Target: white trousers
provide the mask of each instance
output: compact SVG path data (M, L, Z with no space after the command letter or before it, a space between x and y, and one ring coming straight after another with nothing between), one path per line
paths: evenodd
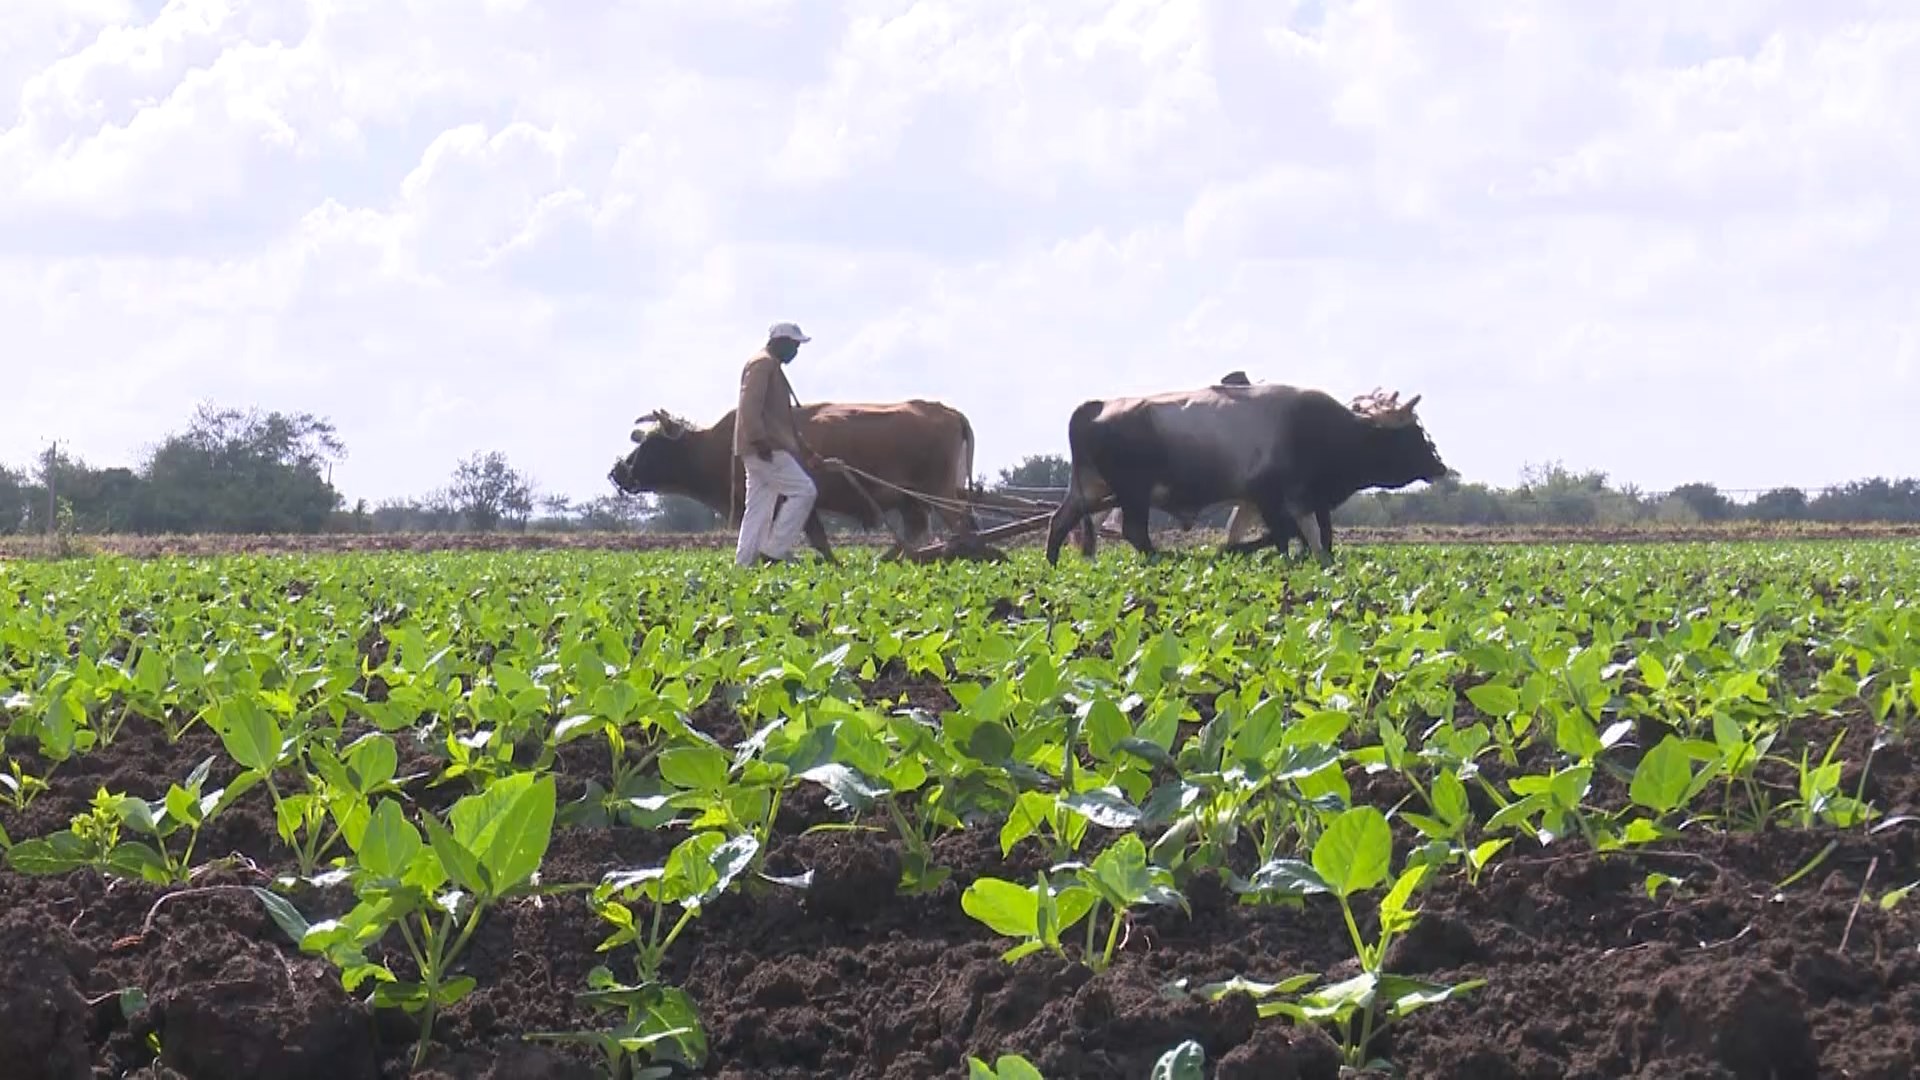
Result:
M815 484L791 453L776 449L768 461L750 453L745 456L745 505L736 552L736 565L749 568L762 553L779 560L787 558L802 541L804 527L817 495ZM775 516L776 503L781 495L787 498Z

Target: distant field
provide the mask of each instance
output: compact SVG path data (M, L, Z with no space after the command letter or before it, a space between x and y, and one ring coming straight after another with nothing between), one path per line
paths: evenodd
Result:
M732 549L734 534L721 532L678 534L528 532L522 533L321 534L317 535L88 535L73 538L78 552L138 557L177 555L416 551L594 550L633 551ZM1920 524L1768 524L1738 523L1725 525L1525 526L1411 526L1391 528L1335 527L1335 545L1426 544L1492 544L1702 542L1784 540L1920 539ZM1221 531L1198 529L1187 532L1173 530L1155 534L1155 544L1176 547L1216 544L1225 538ZM0 557L29 557L45 553L47 541L39 536L0 536ZM884 534L835 536L836 547L885 547L890 542ZM1001 544L1005 547L1033 546L1045 540L1042 532ZM1102 535L1102 550L1127 546L1117 537Z
M1069 552L1051 569L1028 547L1001 564L803 566L739 576L721 551L449 551L436 548L674 546L681 537L461 537L116 541L99 546L159 558L0 562L0 842L0 1016L42 1074L228 1077L583 1076L604 1050L672 1076L950 1078L1017 1054L1047 1079L1145 1077L1165 1054L1203 1055L1208 1078L1323 1077L1378 1058L1418 1077L1911 1075L1920 1038L1920 825L1912 735L1920 692L1920 549L1892 530L1854 530L1851 542L1730 542L1752 530L1712 531L1692 546L1453 544L1352 548L1333 569L1268 559L1258 574L1203 553L1147 564L1109 544L1094 565ZM1349 532L1340 544L1492 538L1488 534ZM1532 533L1498 538L1599 540L1615 533ZM219 562L163 557L174 549L233 553Z

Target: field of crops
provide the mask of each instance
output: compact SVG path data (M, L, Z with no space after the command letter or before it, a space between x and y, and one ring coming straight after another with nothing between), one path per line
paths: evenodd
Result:
M784 1077L1332 1078L1349 1065L1419 1077L1911 1077L1920 1067L1920 821L1909 741L1920 685L1920 544L1865 541L1635 545L1342 547L1335 567L1194 553L1145 562L1120 547L1049 569L1030 548L1003 564L805 566L742 575L717 551L364 553L0 563L0 720L8 729L0 795L0 1057L8 1076L248 1078L675 1076Z

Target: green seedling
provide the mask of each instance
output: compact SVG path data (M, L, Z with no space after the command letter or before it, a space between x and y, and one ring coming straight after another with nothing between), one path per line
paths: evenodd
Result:
M470 994L477 984L473 977L454 974L457 962L485 913L500 902L529 890L550 842L555 812L554 778L520 774L495 781L484 790L456 801L445 822L424 814L425 839L392 798L380 797L354 848L350 877L359 904L340 918L306 926L290 908L269 903L269 909L305 951L324 955L341 971L343 986L351 993L372 980L370 1003L377 1008L399 1008L422 1019L414 1060L416 1068L424 1061L436 1014ZM388 964L370 958L369 951L397 929L416 976L404 981Z
M1253 886L1264 891L1296 896L1331 894L1340 906L1362 973L1342 982L1260 1007L1263 1015L1286 1015L1302 1023L1325 1023L1340 1035L1347 1065L1361 1068L1379 1025L1399 1019L1420 1007L1445 1001L1483 985L1482 979L1447 986L1385 972L1384 961L1393 940L1412 926L1418 915L1409 905L1431 867L1418 863L1406 867L1379 904L1379 936L1371 942L1363 935L1353 913L1351 897L1386 883L1390 873L1392 834L1385 816L1376 808L1359 805L1335 817L1314 846L1311 864L1285 859L1268 864L1255 875Z
M695 1072L704 1066L709 1051L707 1039L692 998L680 989L650 980L632 985L620 983L606 966L596 966L588 975L589 989L577 995L578 1001L592 1008L620 1012L623 1021L610 1029L586 1032L540 1032L525 1036L530 1040L586 1044L600 1049L611 1080L663 1080L681 1069Z
M720 831L700 831L675 847L662 867L608 873L589 895L591 909L616 930L596 947L601 953L627 944L636 947L635 967L642 984L657 980L669 949L692 920L727 891L752 863L758 851L758 841L748 834L729 838ZM650 910L643 921L635 916L631 904L645 899ZM671 906L681 910L669 929L665 924L665 914Z
M7 860L19 872L36 875L57 874L86 866L120 878L167 886L188 881L193 874L192 856L200 831L207 821L238 795L234 786L209 792L203 791L213 759L206 759L191 773L185 785L171 784L164 798L152 802L98 788L88 811L73 818L67 830L9 846ZM187 838L176 852L171 842L183 831ZM133 832L145 839L121 839L123 830Z
M1066 958L1062 935L1085 918L1087 925L1081 960L1097 973L1110 966L1129 910L1144 904L1170 905L1189 910L1184 897L1174 888L1170 871L1149 864L1145 845L1136 835L1128 834L1116 841L1090 863L1062 863L1041 874L1035 886L1025 887L994 877L980 877L962 894L962 910L998 933L1021 942L1002 956L1009 963L1045 949ZM1103 904L1110 912L1104 948L1098 941L1099 916ZM1073 883L1055 886L1055 881Z
M977 1057L969 1056L968 1061L968 1080L1044 1080L1043 1074L1022 1055L1006 1054L998 1057L992 1065Z

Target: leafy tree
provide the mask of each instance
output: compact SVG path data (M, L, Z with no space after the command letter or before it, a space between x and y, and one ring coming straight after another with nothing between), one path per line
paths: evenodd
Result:
M0 465L0 535L16 533L25 525L27 513L27 481L26 476Z
M142 478L122 466L95 470L85 462L62 451L50 451L39 460L34 484L23 488L26 505L26 532L41 533L49 531L47 485L52 482L57 501L64 500L71 509L75 531L95 533L127 531L132 527L145 494Z
M1721 522L1733 517L1733 503L1711 483L1696 482L1678 486L1667 496L1688 508L1701 522Z
M493 531L505 523L517 528L524 526L532 511L534 496L531 483L512 467L503 452L491 451L484 454L477 453L457 464L451 483L443 495L447 506L464 520L468 528L480 531Z
M342 500L324 473L331 461L345 454L332 424L305 412L289 414L201 405L184 433L169 436L152 454L144 467L146 491L130 518L140 532L215 532L310 533L322 530Z
M693 533L711 531L719 526L721 517L703 504L682 496L666 495L657 497L644 520L644 528L650 532L673 533Z
M1573 473L1556 461L1543 466L1526 466L1522 471L1522 482L1516 495L1523 501L1531 503L1531 512L1521 520L1557 525L1589 525L1600 516L1598 497L1607 491L1606 474L1602 472Z
M588 502L573 507L574 520L580 529L597 532L626 532L641 529L647 517L648 508L642 499L622 494L602 495Z
M1806 494L1798 488L1787 487L1770 490L1759 496L1753 504L1751 516L1760 521L1773 522L1804 520L1808 515L1809 504Z
M442 491L422 500L384 500L371 512L371 531L377 533L408 533L453 531L460 527L460 517Z
M1041 454L1026 456L1021 463L1011 468L1001 470L998 487L1045 488L1063 488L1069 485L1071 474L1071 463L1069 459L1057 454Z
M1811 516L1821 521L1863 521L1905 523L1920 521L1920 479L1909 478L1895 481L1877 477L1848 483L1821 493L1810 505Z

